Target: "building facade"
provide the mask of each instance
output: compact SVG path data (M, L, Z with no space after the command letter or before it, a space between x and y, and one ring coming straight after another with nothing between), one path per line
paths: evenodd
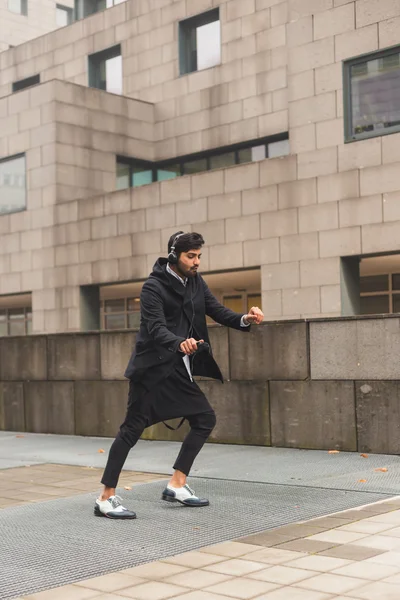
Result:
M158 255L165 254L168 237L178 229L200 231L207 241L201 268L213 292L237 311L260 301L267 319L274 320L400 311L400 49L399 45L400 4L394 0L162 0L128 0L115 6L88 7L75 23L0 53L0 334L13 334L135 327L138 321L140 288Z
M35 0L0 0L0 52L16 46L30 40L38 37L58 28L66 26L73 22L74 18L74 0Z

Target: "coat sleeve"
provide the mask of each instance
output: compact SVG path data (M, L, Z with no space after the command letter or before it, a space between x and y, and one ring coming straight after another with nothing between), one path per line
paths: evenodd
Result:
M215 321L220 324L229 327L240 330L245 332L250 330L251 326L241 327L240 324L243 314L234 312L221 304L210 291L204 280L202 280L204 291L206 315L211 317Z
M186 339L173 334L167 327L164 310L164 304L161 295L157 290L145 285L142 290L140 301L141 303L141 315L146 325L148 333L156 344L164 347L171 352L178 352L180 344Z

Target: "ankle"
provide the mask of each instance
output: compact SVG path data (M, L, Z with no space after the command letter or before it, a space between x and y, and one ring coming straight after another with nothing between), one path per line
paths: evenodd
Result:
M99 497L100 501L105 501L109 499L110 497L115 495L115 489L107 488L105 488L102 492Z
M184 487L184 486L186 483L186 479L176 479L172 478L169 483L170 486L174 488L179 488Z

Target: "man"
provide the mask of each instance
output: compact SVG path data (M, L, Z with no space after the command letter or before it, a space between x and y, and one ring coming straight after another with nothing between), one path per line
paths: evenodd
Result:
M94 515L117 519L135 519L136 514L122 506L115 494L120 473L130 450L137 442L145 427L180 416L188 421L191 429L184 441L174 465L174 473L162 495L163 500L193 507L207 506L210 501L198 497L187 484L186 480L195 459L216 424L215 414L206 397L193 379L192 375L206 376L223 381L222 375L211 353L206 323L206 315L223 325L247 332L251 323L260 324L264 317L259 307L253 307L247 315L238 314L221 305L212 294L198 271L204 239L200 234L179 232L170 238L168 245L168 259L160 258L154 266L153 271L143 286L140 299L141 307L141 322L135 347L124 376L130 379L127 414L118 434L110 449L109 456L102 480L104 489L95 504Z

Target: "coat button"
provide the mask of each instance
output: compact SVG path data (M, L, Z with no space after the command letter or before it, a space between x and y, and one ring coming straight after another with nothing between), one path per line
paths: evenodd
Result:
M158 357L160 361L161 360L164 358L161 356Z

